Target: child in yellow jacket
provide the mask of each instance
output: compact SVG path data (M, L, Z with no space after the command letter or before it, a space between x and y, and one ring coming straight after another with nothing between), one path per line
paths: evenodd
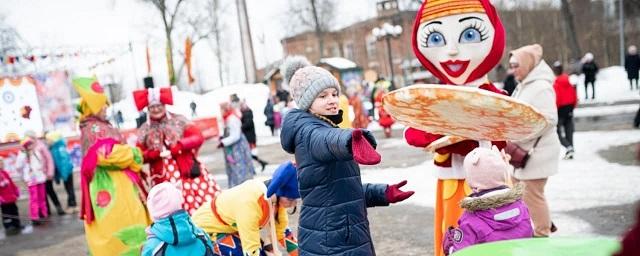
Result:
M261 241L260 231L268 226L270 214L268 210L273 209L275 218L275 229L277 240L287 251L289 256L297 256L297 242L288 228L288 215L286 209L296 206L297 202L300 197L295 167L292 162L286 162L276 170L271 180L263 181L252 179L228 190L223 191L211 201L204 204L193 214L192 219L195 224L211 235L214 245L214 252L221 255L258 255L262 252L271 252L274 246L266 242L264 247Z

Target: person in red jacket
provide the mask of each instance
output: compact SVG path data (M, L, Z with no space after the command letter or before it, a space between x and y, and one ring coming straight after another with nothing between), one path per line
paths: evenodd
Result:
M573 159L574 155L573 138L574 129L573 112L577 104L577 94L575 86L570 81L569 76L565 73L563 73L563 67L560 61L556 61L553 65L553 70L556 76L556 79L553 86L556 94L556 102L558 114L557 132L561 143L566 149L564 159Z
M138 130L138 145L143 153L144 162L150 165L149 178L151 186L165 182L170 182L182 188L182 194L184 198L183 207L190 215L203 203L212 199L221 190L216 182L209 177L206 167L197 159L198 151L204 141L202 134L198 127L181 115L168 112L165 108L165 104L173 104L171 88L152 88L134 91L134 100L139 111L147 107L149 112L149 121L141 126Z
M2 158L0 158L0 212L2 216L2 220L6 235L12 235L20 233L22 226L20 222L19 216L18 209L16 202L19 198L20 192L18 188L14 183L8 173L4 168L4 162Z

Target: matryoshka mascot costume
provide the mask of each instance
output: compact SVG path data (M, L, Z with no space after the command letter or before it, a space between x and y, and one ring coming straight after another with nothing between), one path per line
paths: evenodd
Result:
M447 85L476 87L505 95L502 90L496 88L487 78L487 73L499 63L505 47L505 31L496 11L489 0L425 0L418 11L413 29L412 45L415 54L421 64L443 83ZM459 201L472 192L465 181L463 162L465 155L480 145L478 141L465 140L457 143L436 149L433 157L438 177L436 195L434 234L435 255L443 255L442 246L443 234L449 226L457 227L457 222L463 211L459 206ZM425 147L443 136L426 132L413 128L408 128L405 132L405 139L411 145L418 147ZM502 149L505 145L505 141L493 141L492 144Z

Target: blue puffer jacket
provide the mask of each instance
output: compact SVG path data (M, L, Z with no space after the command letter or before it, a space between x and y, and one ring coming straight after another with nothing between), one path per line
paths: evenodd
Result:
M198 227L194 225L186 211L182 210L167 217L158 220L152 224L150 230L153 235L148 238L143 247L142 252L143 256L181 255L204 256L214 256L212 243L208 235Z
M284 150L295 155L299 171L298 176L299 185L302 198L302 206L300 214L298 238L300 255L375 255L374 249L369 230L366 207L381 206L388 206L385 196L386 184L362 184L359 167L353 158L348 145L351 138L351 129L344 129L334 128L325 122L305 111L295 109L288 113L284 121L281 136L281 142Z
M59 139L50 146L50 150L54 163L56 172L55 173L55 177L56 181L66 181L72 173L73 169L73 166L69 152L67 151L67 147L66 143L63 139Z

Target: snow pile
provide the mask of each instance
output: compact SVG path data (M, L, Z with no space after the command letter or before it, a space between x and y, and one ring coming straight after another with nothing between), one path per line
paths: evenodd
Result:
M611 66L600 70L596 77L596 83L595 88L596 92L596 96L595 100L590 100L592 99L585 100L584 75L581 75L579 79L577 89L578 93L579 103L590 103L594 102L599 103L611 103L624 100L640 100L640 94L636 91L631 91L629 87L629 83L625 69L621 66ZM591 88L589 88L589 95L591 98Z
M166 106L169 111L191 118L192 114L190 107L191 102L196 102L196 118L201 117L220 117L219 104L224 101L229 101L229 96L234 93L238 95L240 99L246 99L247 103L254 113L254 122L256 126L256 133L260 136L265 136L270 135L270 130L264 124L266 118L263 112L269 93L269 89L265 84L258 83L256 84L239 84L220 87L202 95L195 94L191 92L177 90L175 87L172 87L173 99L173 105ZM110 116L119 110L122 111L125 122L122 128L135 128L135 119L138 118L140 113L135 106L132 94L129 94L125 99L114 104L108 112Z
M335 68L340 69L345 69L356 68L357 64L352 61L345 58L337 57L332 57L330 58L322 58L319 63L322 63L327 64Z

